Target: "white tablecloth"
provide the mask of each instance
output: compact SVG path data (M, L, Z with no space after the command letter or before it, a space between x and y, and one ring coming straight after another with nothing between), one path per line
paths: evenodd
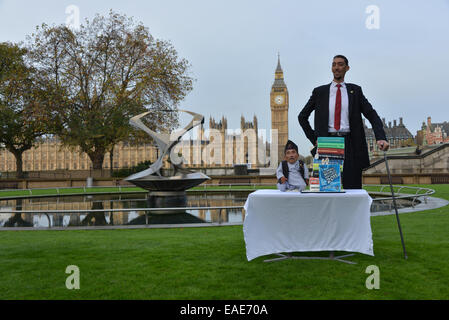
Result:
M370 218L370 208L372 200L365 190L348 190L344 193L315 193L281 192L277 190L260 190L250 193L244 207L246 212L243 229L248 261L260 256L284 252L339 251L357 252L374 256Z

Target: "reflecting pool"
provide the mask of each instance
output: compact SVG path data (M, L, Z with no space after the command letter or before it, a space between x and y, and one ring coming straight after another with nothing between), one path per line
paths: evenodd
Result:
M186 207L195 208L201 208L192 210L182 210L167 212L138 211L132 209L150 208L146 193L101 195L87 196L67 196L4 200L0 201L0 227L50 227L68 227L91 226L146 225L202 223L216 223L220 224L233 223L242 223L244 219L244 211L240 208L233 208L211 209L207 207L242 207L251 191L232 191L187 193L186 198ZM390 200L373 201L371 212L387 211L392 209ZM398 208L411 207L411 200L398 199ZM28 211L40 211L28 213L13 213L21 210ZM64 213L45 212L54 210L64 210Z

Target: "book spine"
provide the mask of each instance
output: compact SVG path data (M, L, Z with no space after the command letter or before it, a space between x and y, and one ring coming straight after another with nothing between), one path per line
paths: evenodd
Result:
M324 148L318 148L317 152L318 152L319 155L324 154L333 154L344 155L344 149L340 149Z
M317 140L318 143L322 142L325 143L340 143L344 144L344 137L318 137Z
M344 149L345 145L344 144L336 143L319 143L317 144L318 148L331 148L340 149Z

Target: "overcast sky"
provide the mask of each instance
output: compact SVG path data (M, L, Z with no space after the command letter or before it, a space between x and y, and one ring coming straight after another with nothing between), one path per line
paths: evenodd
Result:
M0 41L20 42L41 23L54 24L66 23L68 5L75 5L79 8L81 23L86 18L90 19L97 13L106 15L110 9L133 17L147 26L154 37L171 41L180 56L187 59L191 65L190 73L195 79L194 88L180 107L203 114L208 121L210 115L218 120L226 115L229 129L239 129L241 115L250 120L257 114L260 129L269 130L271 126L269 96L279 51L290 98L289 117L289 135L300 147L300 153L307 156L311 147L297 121L297 115L307 101L314 87L328 83L332 80L331 63L333 55L343 54L348 57L351 69L346 76L346 81L362 86L365 95L383 119L393 122L401 117L413 136L429 115L433 122L448 121L449 94L447 76L449 69L449 0L410 1L388 0L351 0L333 1L263 0L253 1L235 0L217 1L211 0L121 1L34 1L0 0Z

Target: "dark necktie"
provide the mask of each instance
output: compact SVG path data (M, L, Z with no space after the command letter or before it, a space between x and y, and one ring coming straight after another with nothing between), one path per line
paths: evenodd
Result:
M335 107L334 124L334 128L338 131L340 128L341 110L341 89L340 91L341 84L337 84L337 90Z

